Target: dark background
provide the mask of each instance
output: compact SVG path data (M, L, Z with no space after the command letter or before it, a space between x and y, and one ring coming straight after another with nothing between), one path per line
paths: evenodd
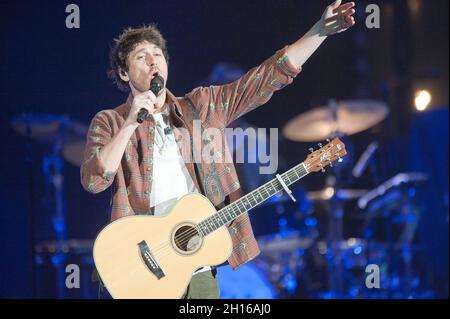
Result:
M213 66L220 61L234 62L246 70L258 64L284 46L298 40L319 18L329 1L76 1L81 13L80 29L68 29L65 25L67 1L1 1L0 6L0 91L2 151L1 156L2 177L0 181L1 197L0 234L0 297L15 298L32 297L29 218L31 210L35 217L36 240L54 239L50 221L52 207L41 168L48 146L34 141L27 152L25 137L13 129L12 119L26 112L65 115L86 125L99 110L119 106L128 94L119 91L106 75L109 64L108 54L114 39L127 27L156 22L167 41L170 58L168 86L174 94L180 96L186 93L207 77ZM389 105L390 113L387 119L375 127L350 137L352 144L350 163L354 162L370 142L377 139L382 146L378 154L377 177L366 174L359 180L348 180L346 186L372 188L399 172L417 170L430 172L432 179L423 196L424 217L420 227L433 273L435 297L448 295L448 1L444 0L376 1L381 9L381 29L368 29L364 26L366 1L357 1L357 25L349 31L329 38L305 64L302 72L293 84L279 92L264 106L245 116L246 121L258 126L282 128L289 119L303 112L326 103L331 97L338 100L364 98L381 100ZM79 168L65 161L64 169L68 232L69 238L92 240L108 219L109 191L95 196L83 191L79 181ZM279 149L287 168L303 160L311 144L282 140ZM426 88L432 92L433 100L426 113L415 113L412 102L415 88ZM306 178L302 185L307 191L324 187L324 175ZM32 164L27 165L27 153ZM30 196L30 181L34 193Z

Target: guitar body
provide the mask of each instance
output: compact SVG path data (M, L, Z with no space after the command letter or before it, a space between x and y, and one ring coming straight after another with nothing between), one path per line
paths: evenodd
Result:
M168 215L156 217L152 216L132 216L119 219L106 226L98 235L94 244L93 254L96 267L104 284L113 298L181 298L184 293L195 270L206 265L217 265L226 261L232 252L232 243L231 238L226 227L222 227L204 237L198 236L194 226L208 217L216 213L215 208L207 198L199 194L190 194L181 198Z

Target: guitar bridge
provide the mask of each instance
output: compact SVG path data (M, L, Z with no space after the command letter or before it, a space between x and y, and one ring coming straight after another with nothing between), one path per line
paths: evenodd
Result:
M138 244L141 254L141 256L144 262L150 271L159 279L160 279L166 275L164 273L154 258L150 251L150 249L145 241L146 240L144 240L139 243Z

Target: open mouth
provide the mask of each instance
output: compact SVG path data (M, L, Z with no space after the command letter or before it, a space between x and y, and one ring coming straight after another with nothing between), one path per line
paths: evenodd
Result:
M151 80L160 74L159 73L158 71L154 71L153 73L152 71L150 78Z

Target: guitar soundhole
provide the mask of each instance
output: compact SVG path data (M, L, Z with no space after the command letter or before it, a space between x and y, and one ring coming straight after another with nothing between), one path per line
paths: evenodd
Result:
M177 248L182 252L187 253L191 253L195 251L200 247L202 242L201 237L193 226L189 225L185 225L178 228L175 232L174 237L174 241Z

